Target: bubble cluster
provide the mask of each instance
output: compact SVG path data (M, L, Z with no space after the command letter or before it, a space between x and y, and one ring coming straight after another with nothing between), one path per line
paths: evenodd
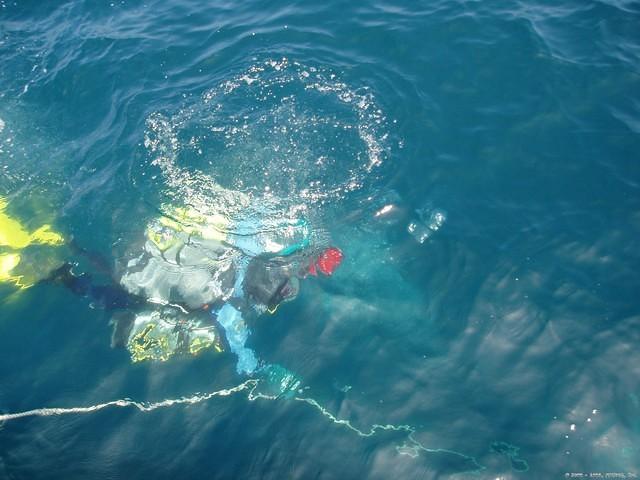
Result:
M230 210L246 207L247 198L284 198L289 205L318 205L342 200L351 192L362 189L373 180L388 156L388 137L386 119L368 87L352 88L331 72L283 59L258 63L187 102L183 108L171 116L155 113L148 118L145 145L151 156L153 164L160 168L168 192L195 206L215 199L218 205ZM243 200L234 193L239 191L247 197Z
M429 211L424 209L417 211L419 219L410 222L407 227L407 231L415 238L418 243L422 244L441 228L446 219L446 215L444 211L436 209Z

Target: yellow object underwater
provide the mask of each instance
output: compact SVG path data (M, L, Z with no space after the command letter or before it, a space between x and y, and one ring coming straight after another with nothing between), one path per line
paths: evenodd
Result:
M64 238L58 233L51 231L51 225L44 225L30 233L22 226L20 222L6 214L5 211L8 204L6 200L0 197L0 246L7 246L13 249L21 250L32 244L43 244L57 246L64 244Z
M181 242L180 233L189 236L195 236L207 240L224 241L227 237L227 229L230 223L229 219L221 214L205 215L200 213L192 207L165 207L165 214L147 228L147 238L153 242L160 251L164 251Z
M12 270L20 263L21 258L19 254L11 253L7 254L0 254L0 282L5 281L10 281L18 284L20 277L11 274Z
M178 321L174 318L165 318L166 312L155 311L138 314L127 342L127 346L133 362L150 361L156 361L165 362L175 355L186 354L197 355L203 351L210 348L218 352L222 352L222 346L218 332L213 326L204 326L198 321Z
M41 245L58 246L63 245L65 241L63 236L58 233L51 230L51 226L47 224L43 225L31 233L17 220L6 213L8 204L5 198L0 197L0 282L10 282L21 288L26 288L32 285L32 282L24 282L23 275L17 274L15 270L21 262L23 257L19 252L32 245Z

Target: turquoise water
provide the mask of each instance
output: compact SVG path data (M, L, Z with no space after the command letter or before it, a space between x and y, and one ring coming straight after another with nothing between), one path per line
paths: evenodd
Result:
M273 203L284 211L303 210L323 236L342 249L346 260L333 277L304 280L297 300L282 305L275 314L251 320L249 346L265 361L282 366L302 380L299 387L281 396L273 384L237 374L233 354L210 352L158 362L132 363L126 350L110 348L112 312L55 284L44 283L22 290L0 283L0 467L1 479L93 478L516 478L549 479L592 473L640 476L640 285L637 240L640 233L640 4L633 1L403 2L226 2L216 1L26 2L1 0L0 11L0 194L31 230L47 222L115 269L139 246L146 224L166 202L208 204L216 185ZM61 253L87 272L94 267L68 251ZM92 274L108 282L109 272Z

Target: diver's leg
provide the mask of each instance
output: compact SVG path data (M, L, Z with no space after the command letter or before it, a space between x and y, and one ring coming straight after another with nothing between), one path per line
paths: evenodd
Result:
M96 252L88 250L77 243L73 237L68 240L68 245L71 251L75 255L84 257L91 265L95 271L110 277L113 275L112 263L102 255Z
M111 285L93 285L91 275L87 274L74 275L71 271L72 265L67 263L53 272L48 280L52 282L61 284L77 295L88 298L93 302L102 307L108 309L118 309L135 307L140 305L143 301L141 298L130 294L119 285L115 284Z

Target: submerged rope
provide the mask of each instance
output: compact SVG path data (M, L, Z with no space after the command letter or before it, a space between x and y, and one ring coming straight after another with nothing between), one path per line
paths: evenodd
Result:
M85 407L55 408L40 408L16 413L0 414L0 426L4 422L21 418L35 416L45 417L72 414L82 414L95 412L110 407L134 407L142 412L147 412L162 408L183 404L197 404L217 396L229 396L247 389L251 386L255 387L257 384L257 380L248 380L232 388L215 391L205 394L198 394L187 397L182 397L175 399L168 399L157 402L141 402L126 398Z
M207 393L172 399L167 399L157 402L141 402L126 398L84 407L78 407L60 408L56 407L42 408L13 413L0 414L0 427L6 422L22 418L35 416L42 417L76 414L88 414L112 407L124 408L131 407L143 412L147 412L176 405L191 405L201 403L216 397L225 397L246 391L248 401L254 401L260 399L273 400L280 399L281 395L270 395L255 391L261 381L257 379L250 379L236 386ZM372 437L383 431L407 432L407 436L404 444L395 447L398 454L416 458L420 452L450 454L470 463L474 467L467 472L477 473L485 469L475 458L456 451L438 448L428 448L415 438L416 428L410 425L378 424L371 425L368 430L362 430L352 424L350 420L338 418L313 398L295 396L292 400L307 404L315 408L333 423L344 427L361 437Z

